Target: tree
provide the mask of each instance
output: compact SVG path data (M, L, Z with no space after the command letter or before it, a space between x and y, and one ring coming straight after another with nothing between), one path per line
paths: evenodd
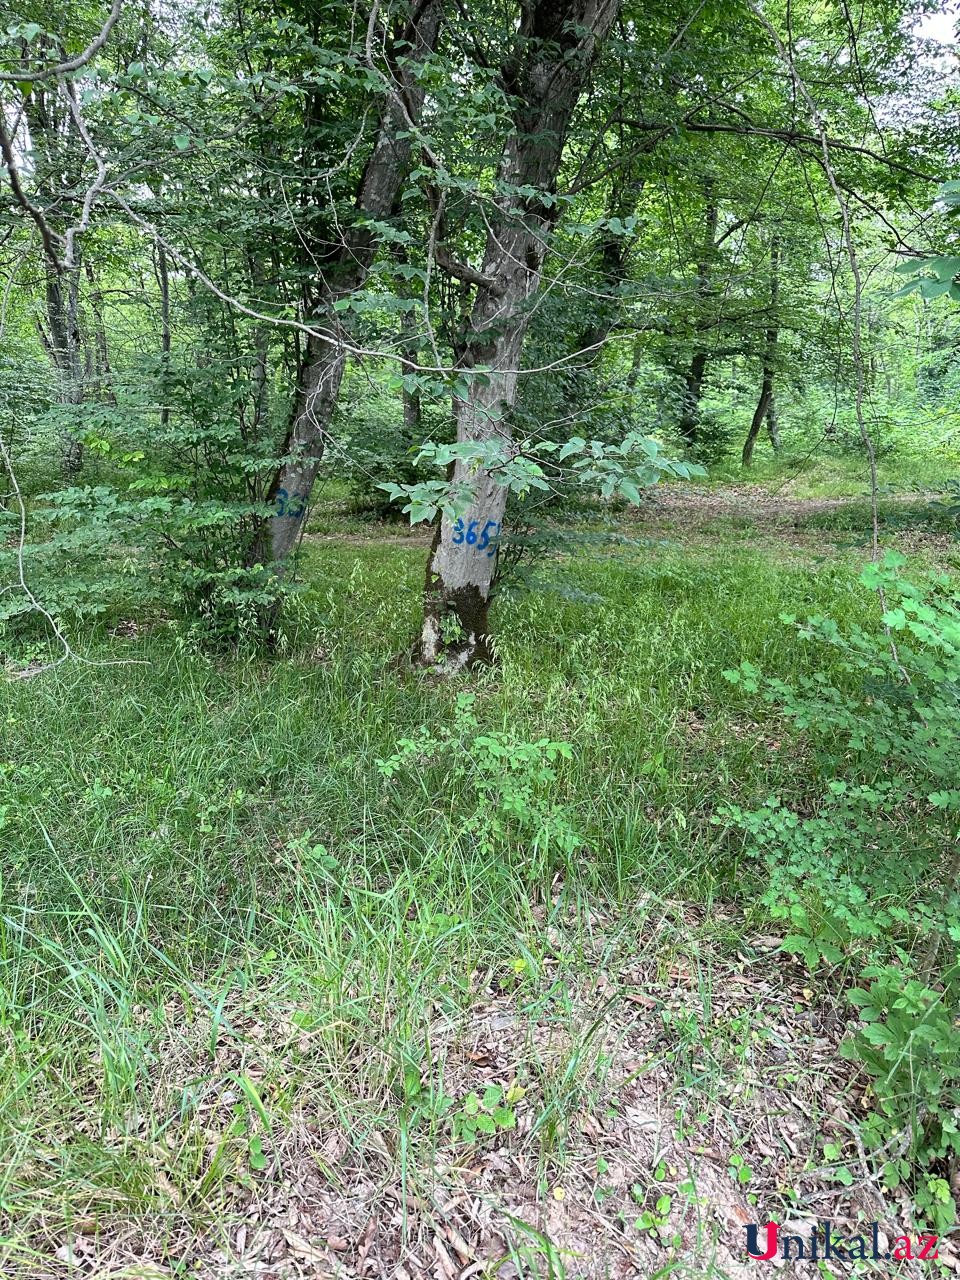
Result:
M774 383L778 336L779 268L780 238L775 232L770 239L770 296L768 318L762 362L761 389L756 409L743 448L741 461L744 468L751 465L755 443L765 419L769 425L771 440L775 448L779 447L774 406Z
M348 316L351 297L364 285L378 247L377 225L393 215L410 164L412 138L424 99L423 66L435 47L442 11L440 0L416 0L407 18L397 22L385 55L388 69L383 86L383 108L376 137L364 167L357 192L355 221L330 251L319 245L307 246L318 268L310 333L299 374L289 430L281 450L281 460L268 492L268 501L276 504L276 516L264 528L268 536L257 541L255 562L282 568L299 541L300 523L310 497L335 410L347 357ZM366 48L371 74L379 74L371 58L376 9L372 11Z
M363 25L347 0L246 0L206 12L177 4L116 21L117 6L79 5L62 35L45 0L33 0L27 21L0 36L5 179L0 190L0 259L11 274L26 260L33 271L17 321L38 312L63 399L55 420L96 459L97 503L71 482L31 505L31 522L71 520L103 553L133 559L186 616L266 617L274 633L319 469L405 497L416 518L437 518L414 659L454 671L491 657L489 610L508 493L532 489L557 500L575 484L638 502L643 480L663 473L671 443L717 457L782 420L792 436L816 416L845 371L843 304L850 291L820 139L761 18L738 0L657 3L399 0L371 6ZM791 9L791 48L831 122L831 168L854 210L855 231L878 248L912 198L931 143L911 116L879 136L873 102L886 102L911 67L905 5L868 0L858 32L844 13L805 3ZM60 544L40 533L36 552L52 558ZM421 480L431 465L449 467L447 479Z
M498 200L492 212L473 308L459 344L463 352L457 364L466 377L454 403L458 443L470 445L496 440L509 452L511 443L510 413L514 405L531 300L539 289L547 235L558 210L552 194L570 121L601 43L617 15L617 0L537 0L524 6L514 49L501 68L501 86L511 105L511 129L498 164ZM428 563L424 599L424 620L414 655L419 662L432 665L442 658L452 670L490 659L488 611L495 566L490 549L502 524L507 492L492 468L462 460L454 461L452 481L470 492L460 517L445 512L439 520Z
M69 483L76 478L82 463L82 444L70 427L70 410L83 403L90 378L92 360L85 357L81 312L81 286L85 272L97 296L91 267L82 261L82 237L88 232L94 203L103 184L103 169L92 168L82 137L76 91L67 74L85 66L106 41L120 13L116 2L103 28L77 57L67 57L61 36L49 34L38 21L9 30L19 55L17 69L3 74L0 81L16 84L22 96L12 129L0 109L0 148L13 199L38 230L43 267L46 328L40 327L41 338L57 375L58 399L65 412L60 434L63 477ZM106 362L105 342L100 336L100 363ZM32 190L28 190L24 169L30 170ZM37 17L48 18L41 8Z

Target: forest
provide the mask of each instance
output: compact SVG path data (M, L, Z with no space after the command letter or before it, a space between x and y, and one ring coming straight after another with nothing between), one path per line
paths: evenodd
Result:
M213 1280L384 1277L390 1280L743 1280L772 1264L811 1277L950 1275L960 1258L960 14L935 0L7 0L0 25L0 1266L3 1280Z

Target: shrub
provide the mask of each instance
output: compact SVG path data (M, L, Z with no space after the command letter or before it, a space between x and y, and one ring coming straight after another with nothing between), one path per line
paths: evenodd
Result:
M823 787L810 812L800 812L774 796L754 810L728 806L725 816L745 833L747 853L764 861L768 875L763 902L789 926L784 948L802 956L810 968L851 958L867 962L863 985L850 993L866 1024L845 1048L872 1075L878 1106L865 1132L891 1183L911 1179L919 1209L941 1229L955 1213L942 1162L960 1156L957 1125L960 1079L960 1031L952 1016L960 990L956 960L960 933L957 881L960 864L960 611L954 583L943 575L916 584L900 577L903 558L889 552L883 563L863 570L862 584L879 591L885 606L876 627L841 630L833 619L815 616L798 627L803 637L834 649L838 661L793 684L762 676L750 662L724 674L732 683L773 703L807 737ZM908 1137L896 1159L889 1156L901 1131ZM936 962L951 952L939 974Z
M31 591L63 625L70 627L119 609L162 610L185 619L190 635L232 642L259 633L260 619L273 603L278 589L260 569L247 567L259 523L269 511L262 500L270 465L271 439L252 440L245 426L250 380L225 378L222 365L166 370L145 359L124 384L117 384L117 404L88 403L50 408L39 422L48 431L68 429L84 444L86 484L28 496L30 520L23 561ZM33 605L26 593L11 590L0 602L0 622L8 633L30 630ZM19 511L0 512L0 530L7 536L0 563L6 581L17 581L16 552ZM169 408L159 419L154 406L159 399Z
M397 516L397 510L381 486L383 482L412 485L425 479L430 472L416 457L425 437L442 438L451 431L449 416L443 409L425 399L422 406L423 420L415 433L411 434L404 424L400 391L354 385L348 388L338 412L337 440L330 450L329 465L336 474L343 477L357 506L380 519Z

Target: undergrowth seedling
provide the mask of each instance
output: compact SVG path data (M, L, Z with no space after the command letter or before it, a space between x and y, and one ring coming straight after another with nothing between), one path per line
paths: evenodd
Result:
M960 1029L953 1016L960 992L957 950L960 939L960 788L960 606L952 582L942 575L917 583L902 577L903 557L888 552L883 564L867 566L860 577L864 586L879 591L885 607L874 628L840 628L831 617L813 617L798 629L806 640L838 651L841 661L836 676L818 669L795 684L763 676L749 661L724 674L731 683L777 707L815 749L824 782L811 811L801 813L775 795L753 810L727 805L721 815L745 834L748 853L762 861L769 877L763 900L771 915L788 925L782 948L801 957L811 970L860 963L863 983L848 994L864 1025L844 1043L843 1052L863 1066L872 1079L877 1104L863 1131L888 1186L909 1185L919 1212L942 1232L957 1216L952 1191L941 1172L960 1158ZM923 823L904 842L902 820L905 812L922 813ZM843 1166L834 1175L845 1184L853 1179Z

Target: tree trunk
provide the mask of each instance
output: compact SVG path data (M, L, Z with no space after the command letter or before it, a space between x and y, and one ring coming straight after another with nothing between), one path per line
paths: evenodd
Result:
M104 316L104 300L91 264L87 260L84 264L85 275L90 288L90 308L92 312L96 352L94 376L97 394L101 400L115 407L117 402L112 383L112 372Z
M347 229L340 250L326 258L319 301L312 324L328 336L308 338L282 458L266 497L276 511L259 537L252 561L268 565L281 574L299 542L301 528L337 403L346 361L348 332L335 304L364 285L376 252L376 236L367 226ZM357 198L357 215L366 220L384 220L392 214L410 161L411 143L408 119L418 119L426 91L415 76L416 62L432 53L441 19L441 0L420 0L395 44L404 55L404 64L393 68L395 92L403 101L403 110L393 98L387 100L374 148L365 166Z
M162 245L157 245L155 263L160 293L161 315L161 384L162 402L160 412L160 427L165 434L169 422L170 409L169 402L169 382L171 347L171 306L167 255Z
M779 438L774 409L773 389L778 333L779 263L779 237L775 234L771 237L770 254L770 304L768 326L765 333L761 387L759 399L742 451L742 467L749 467L752 463L755 444L765 418L767 418L771 441L777 449Z
M398 351L403 376L414 373L419 362L421 343L417 313L411 309L403 312L400 323L399 346ZM403 437L407 443L421 443L422 404L420 391L415 385L410 390L405 384L401 389L401 400L404 432ZM405 248L398 245L396 256L398 264L407 265L409 258ZM395 477L385 476L386 481Z
M684 380L678 429L686 444L692 448L699 440L700 407L709 352L701 344L694 349ZM712 287L713 266L717 248L716 242L719 212L712 178L707 178L704 184L705 208L704 236L697 266L697 297L701 307L705 306ZM702 313L694 327L698 343L702 343L709 324Z
M700 405L709 353L703 350L695 352L685 376L681 404L681 412L678 424L680 434L688 446L694 446L699 440Z
M420 391L415 388L410 391L405 385L402 389L402 406L405 441L420 443L422 409ZM403 366L405 373L418 363L419 353L416 320L413 312L405 312L401 324L401 341L400 354L404 362Z
M755 443L768 410L772 395L772 370L765 365L763 375L760 397L749 428L742 452L742 467L749 467L752 463L753 454Z
M61 262L45 236L43 250L48 338L47 349L57 377L59 403L66 411L81 404L85 395L86 374L83 344L79 328L80 250L75 241L73 261ZM81 172L75 153L69 147L72 123L56 91L36 83L32 91L24 96L23 105L33 159L40 181L52 184L61 198L50 201L52 208L46 215L47 224L54 236L62 242L68 221L60 203L65 195L77 188ZM70 413L65 413L59 433L61 471L65 482L72 485L82 467L83 446L69 426Z
M775 394L772 390L766 416L768 433L771 445L775 453L779 453L782 448L782 441L780 433Z
M546 235L556 212L543 206L539 193L553 191L559 169L567 130L597 48L616 16L619 0L534 0L525 5L518 35L519 54L501 70L501 83L513 102L513 125L501 155L498 176L505 191L532 186L535 196L504 195L489 226L483 264L458 363L467 373L478 364L487 370L484 376L466 379L469 390L454 401L458 443L499 438L511 449L510 414L516 398L518 373L532 299L540 285ZM493 472L457 461L451 478L471 491L470 503L459 519L441 516L427 565L422 629L413 651L414 660L452 673L492 657L488 611L507 493Z
M58 402L66 409L80 405L84 398L84 361L78 319L79 287L79 269L61 273L48 263L46 274L46 304L50 341L49 353L57 373L58 387ZM64 481L71 485L76 479L82 467L83 446L66 422L60 429L61 467Z
M622 234L616 235L607 228L599 233L597 250L593 265L594 275L593 296L588 305L592 315L579 334L574 352L580 357L580 363L587 367L597 365L601 359L603 345L621 318L624 307L621 289L625 278L630 241ZM617 219L622 224L635 213L645 185L643 177L621 174L611 190L605 213L606 221Z

